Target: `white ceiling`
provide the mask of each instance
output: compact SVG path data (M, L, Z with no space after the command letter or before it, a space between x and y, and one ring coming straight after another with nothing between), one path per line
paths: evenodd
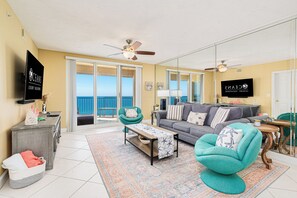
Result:
M117 0L7 0L36 44L38 48L104 57L118 51L102 45L105 43L120 47L124 45L127 38L140 41L144 44L138 50L151 50L156 52L156 56L138 56L138 61L146 63L157 63L186 53L253 29L297 14L297 0L288 0L284 1L276 0L206 0ZM113 58L124 59L121 55Z

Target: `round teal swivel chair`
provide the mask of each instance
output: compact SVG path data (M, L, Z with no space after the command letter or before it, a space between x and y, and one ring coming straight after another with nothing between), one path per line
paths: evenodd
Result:
M284 113L280 115L277 118L277 119L291 121L295 121L296 123L297 113L296 113L294 118L293 116L295 115L292 113ZM285 139L284 138L285 143L289 145L290 143L290 136L289 138L290 134L290 128L285 127L284 129L284 133ZM295 133L295 137L297 137L297 125L296 125L293 130L293 133ZM295 146L297 146L297 141L295 141ZM294 145L294 142L293 143Z
M216 134L207 134L198 139L195 145L195 153L197 161L208 168L201 172L200 177L205 184L211 188L217 191L228 194L238 194L244 192L246 186L244 181L236 173L247 168L256 160L261 147L262 133L257 129L251 125L242 123L235 123L228 126L237 129L243 129L243 137L239 143L236 151L228 148L224 147L215 146L218 135Z
M125 125L136 124L140 123L143 119L143 117L141 109L138 107L127 107L125 108L123 107L119 109L118 114L119 119L121 122L121 123ZM138 116L134 118L130 118L126 117L125 109L132 109L130 108L135 108L137 112ZM126 130L125 132L125 127L122 131L127 133L128 131Z

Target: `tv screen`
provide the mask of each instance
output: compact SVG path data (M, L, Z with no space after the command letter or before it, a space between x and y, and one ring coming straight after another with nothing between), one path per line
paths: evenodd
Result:
M25 81L25 87L24 96L24 100L41 99L42 99L43 76L44 72L44 66L28 51L27 50L26 62Z
M233 80L226 81L222 81L221 84L221 91L222 96L237 98L244 98L248 97L253 96L253 79L251 78L247 79Z

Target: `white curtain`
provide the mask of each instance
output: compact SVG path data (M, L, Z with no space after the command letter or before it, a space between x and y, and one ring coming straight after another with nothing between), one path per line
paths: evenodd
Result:
M66 99L67 103L66 108L66 120L67 128L69 132L73 132L76 131L77 121L77 109L76 90L76 61L71 59L68 59L66 62L66 80L67 84L66 93Z
M135 93L136 91L135 102L135 106L139 107L140 109L142 104L141 105L142 97L141 99L142 91L142 68L140 67L136 67L136 77L135 84L136 82L135 89L136 87Z

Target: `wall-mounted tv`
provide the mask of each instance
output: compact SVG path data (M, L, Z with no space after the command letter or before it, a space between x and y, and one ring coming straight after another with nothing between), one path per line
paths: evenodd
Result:
M34 102L34 99L42 99L43 78L44 72L44 66L32 55L30 51L27 50L26 60L25 73L24 93L24 99L17 102L23 104L25 103Z
M247 79L232 80L226 81L221 81L221 93L223 97L238 98L244 98L253 96L253 79L251 78Z

